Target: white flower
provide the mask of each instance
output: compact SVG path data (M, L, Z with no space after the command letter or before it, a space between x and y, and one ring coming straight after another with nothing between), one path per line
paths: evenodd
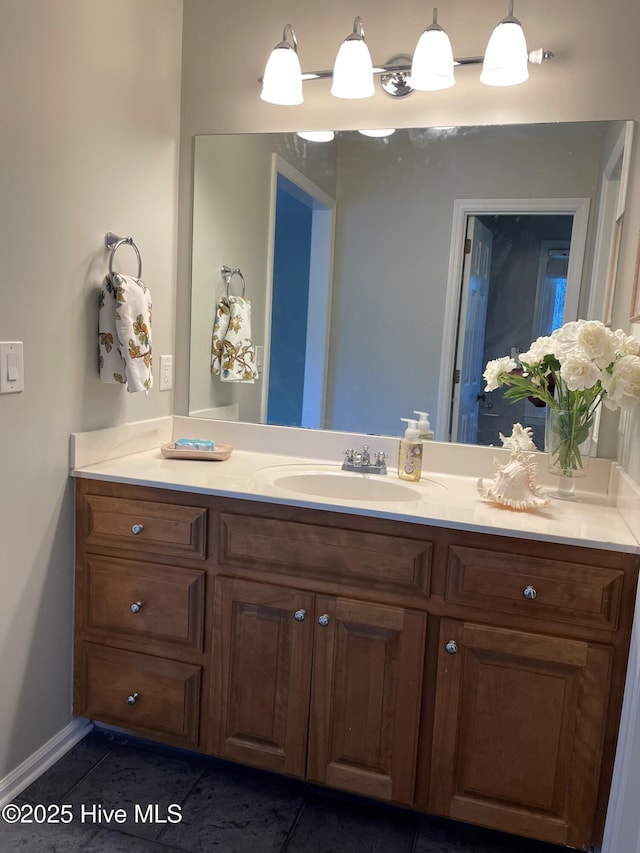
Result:
M585 352L580 349L576 349L565 356L561 364L560 375L569 390L574 391L582 390L593 387L601 377L602 373L600 369L588 356Z
M553 332L551 336L551 350L561 363L564 357L576 349L579 331L586 321L582 320L568 322L563 326Z
M640 403L640 357L630 354L621 357L614 363L612 375L604 371L602 378L602 384L606 391L607 395L603 400L608 409L620 408L629 409Z
M533 367L537 365L548 355L553 353L552 340L551 336L542 336L532 343L528 351L519 354L520 361L528 365Z
M517 368L516 362L510 356L505 356L500 358L489 361L486 366L483 376L487 383L485 389L486 393L496 389L500 386L499 378L502 373L509 373Z
M581 348L586 356L602 369L607 367L615 360L617 339L615 333L611 332L601 321L587 321L581 325L577 331L576 340L577 346Z
M615 339L615 347L616 353L623 355L627 354L640 356L640 341L631 336L628 336L623 330L619 329L612 333Z

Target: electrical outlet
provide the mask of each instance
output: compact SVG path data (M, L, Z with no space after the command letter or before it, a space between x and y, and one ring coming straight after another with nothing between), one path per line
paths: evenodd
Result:
M160 368L159 387L161 391L171 390L173 382L173 355L160 355Z

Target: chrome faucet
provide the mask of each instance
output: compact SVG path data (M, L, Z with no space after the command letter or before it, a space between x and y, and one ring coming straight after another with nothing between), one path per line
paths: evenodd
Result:
M347 449L344 454L344 461L342 466L342 470L362 473L383 474L387 474L386 461L386 453L383 451L376 452L372 462L370 451L368 445L364 445L361 451L356 452L351 448Z

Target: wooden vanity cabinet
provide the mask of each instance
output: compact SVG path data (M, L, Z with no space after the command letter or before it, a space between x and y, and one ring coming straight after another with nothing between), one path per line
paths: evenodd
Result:
M432 745L422 801L427 811L559 844L587 848L600 838L609 788L627 654L638 561L637 557L560 545L550 546L472 535L448 540L442 591L443 613L439 626L433 710ZM486 548L492 538L496 547Z
M310 594L293 589L223 577L217 580L214 638L214 673L210 705L214 728L211 751L226 758L315 781L333 787L411 806L413 801L413 785L419 728L419 707L423 667L426 614L405 609L332 596Z
M339 513L80 479L77 483L77 541L74 712L125 728L151 738L423 811L582 849L599 842L603 830L621 707L639 561L636 555L453 530Z
M611 648L569 639L446 619L441 621L433 737L434 747L431 768L431 810L454 818L556 843L581 846L587 838L595 816L612 659Z

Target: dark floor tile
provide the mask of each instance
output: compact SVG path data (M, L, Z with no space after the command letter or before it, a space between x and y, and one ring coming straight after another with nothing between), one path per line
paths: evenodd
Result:
M82 853L170 853L175 849L153 841L110 830L101 830L82 851Z
M564 853L565 848L493 831L456 822L434 819L425 819L420 822L416 845L414 853Z
M0 817L0 853L80 853L96 831L95 826L83 824L74 819L71 823L28 823L24 822L14 823L8 823ZM32 806L25 801L15 800L15 806Z
M279 853L303 803L305 789L297 783L268 774L255 773L231 766L209 769L202 777L183 805L183 822L167 827L161 838L163 843L172 844L193 853L216 851L220 853Z
M359 853L411 853L415 834L415 819L410 815L405 816L373 807L367 807L334 799L330 797L310 796L297 823L286 849L287 853Z
M146 838L155 839L166 826L168 805L181 804L203 771L198 756L193 759L159 751L149 751L126 745L116 745L104 759L73 788L66 798L66 802L71 803L76 813L82 813L100 829L115 829L126 828L126 832ZM112 809L124 809L127 819L124 824L116 823L113 816L110 820L108 814ZM147 809L150 805L153 810L148 817ZM154 820L156 807L158 820ZM93 815L89 810L94 809Z
M61 803L66 793L84 777L112 748L115 740L106 735L92 731L88 734L22 793L21 798L35 804Z

